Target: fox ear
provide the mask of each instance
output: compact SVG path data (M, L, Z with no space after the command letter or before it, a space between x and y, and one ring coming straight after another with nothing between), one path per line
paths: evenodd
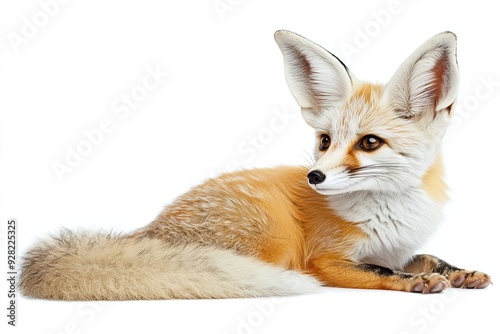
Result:
M456 35L450 32L444 32L429 39L404 61L386 86L383 97L403 118L411 118L422 115L425 111L435 113L451 106L457 97L459 84L459 72L456 57Z
M321 110L328 107L334 107L347 101L351 94L352 88L352 80L348 69L338 58L323 48L301 36L289 31L279 30L274 35L275 39L283 54L286 80L293 96L298 104L302 108L303 116L310 125L313 118L321 115Z

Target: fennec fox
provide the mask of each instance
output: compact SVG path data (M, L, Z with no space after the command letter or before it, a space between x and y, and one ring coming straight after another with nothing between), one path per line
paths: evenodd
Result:
M458 91L459 73L456 58L456 36L450 32L441 33L429 39L405 60L386 85L373 84L361 81L334 55L303 37L288 31L276 31L275 39L284 56L286 81L306 121L316 132L315 164L311 167L284 167L240 171L213 178L177 198L150 224L130 234L113 234L65 231L35 245L24 257L20 285L21 290L27 297L72 300L103 300L249 297L309 293L323 285L335 287L396 290L423 293L438 293L447 287L484 288L490 284L490 277L484 273L460 269L434 256L413 254L434 233L443 217L442 210L447 199L440 149Z

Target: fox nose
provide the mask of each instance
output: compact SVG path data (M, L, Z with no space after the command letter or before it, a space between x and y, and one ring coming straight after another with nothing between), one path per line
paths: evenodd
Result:
M318 184L324 181L326 177L324 173L318 170L314 170L310 172L309 172L307 176L310 184Z

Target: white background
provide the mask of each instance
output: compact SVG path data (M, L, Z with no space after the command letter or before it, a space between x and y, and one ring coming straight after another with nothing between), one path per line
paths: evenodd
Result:
M74 0L48 9L53 16L43 14L43 4L50 0L1 1L0 135L2 252L5 252L6 221L10 217L18 218L18 251L20 255L36 240L61 227L129 231L147 224L175 197L210 176L229 170L235 165L247 167L308 163L313 141L311 130L306 126L285 83L281 54L272 37L275 30L285 28L310 38L343 59L358 78L385 83L403 59L429 37L446 29L458 34L458 56L461 72L461 90L455 118L444 145L451 201L446 210L447 218L433 239L421 249L462 267L483 270L498 279L498 214L500 178L497 165L500 80L498 37L498 12L490 1L476 1L466 6L453 1L273 1L241 0L167 1L120 1ZM491 333L498 330L499 289L493 285L484 291L450 290L442 294L430 296L381 291L356 291L326 288L323 294L279 299L195 301L158 301L87 303L18 299L18 327L8 329L8 333L119 333L124 331L186 333L315 333L371 331L375 333L432 333L474 330ZM65 164L68 148L75 149L86 139L83 132L98 128L103 119L109 119L113 127L81 162L59 180L53 168L54 162ZM126 115L114 112L123 94L138 93L149 68L168 72L168 76ZM279 131L268 132L276 112L289 115ZM6 327L7 286L2 278L1 324ZM252 137L258 137L256 154L251 153ZM30 30L27 21L41 26Z

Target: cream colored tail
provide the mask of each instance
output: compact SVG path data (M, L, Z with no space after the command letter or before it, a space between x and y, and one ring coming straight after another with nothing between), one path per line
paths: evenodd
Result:
M238 255L231 251L202 246L186 245L170 245L160 240L143 238L139 239L110 234L100 234L74 233L65 230L58 236L39 243L24 256L19 287L24 295L36 298L72 300L104 300L220 298L251 297L287 295L306 293L315 291L319 285L313 278L299 273L274 267L251 257Z

